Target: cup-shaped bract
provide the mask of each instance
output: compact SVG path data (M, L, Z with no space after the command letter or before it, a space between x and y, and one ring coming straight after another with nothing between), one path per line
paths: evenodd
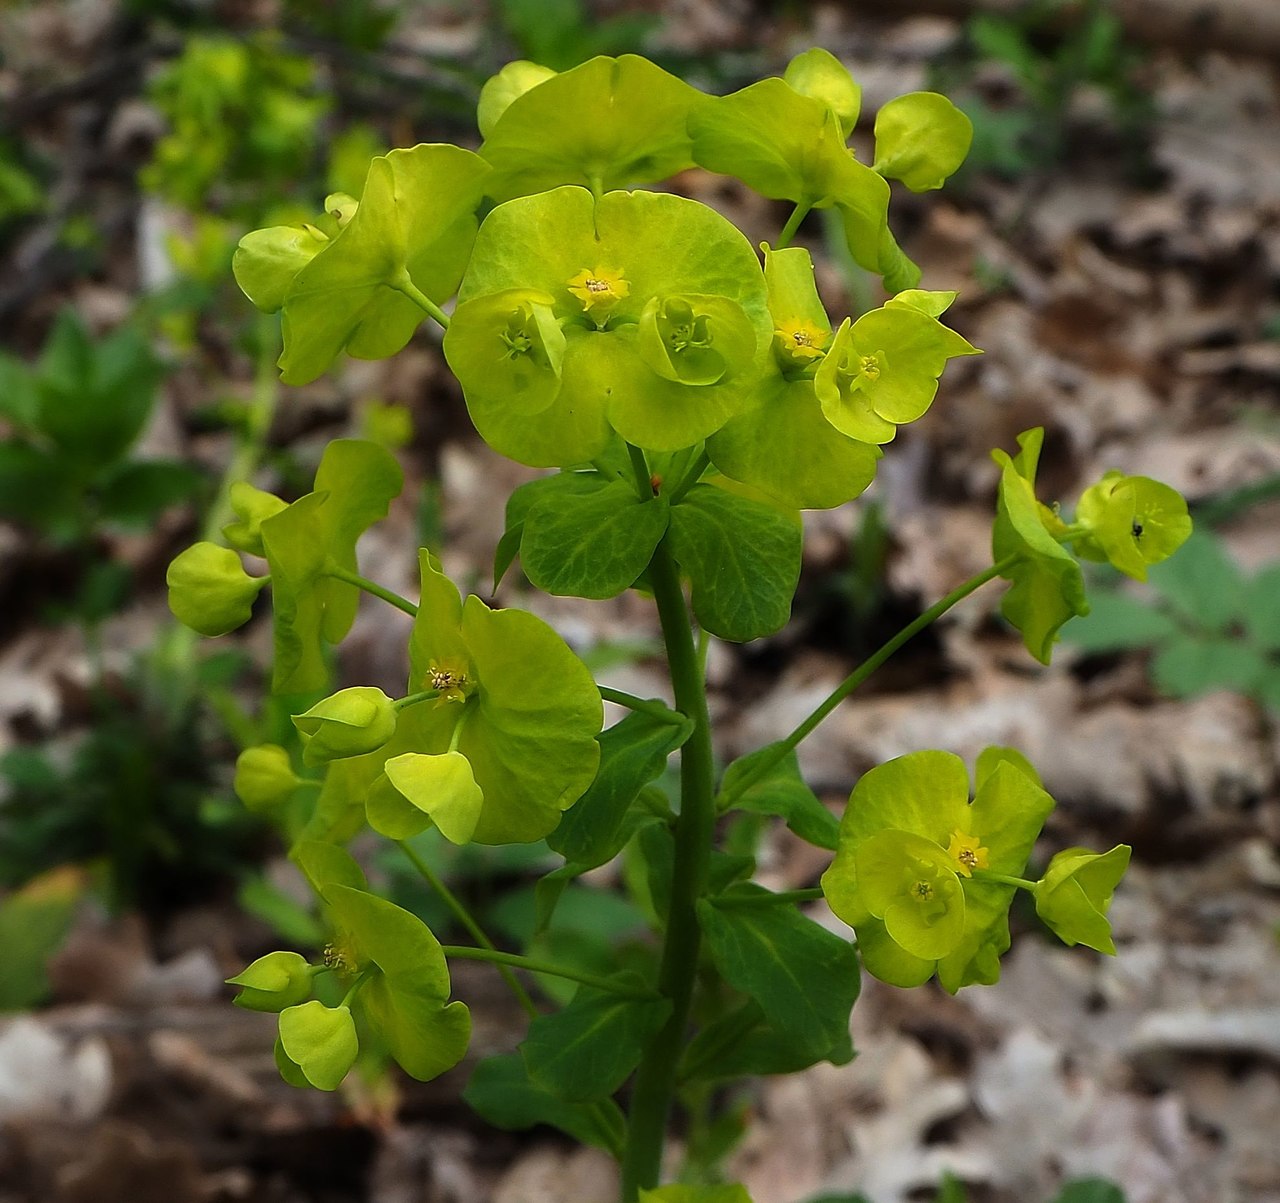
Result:
M872 481L881 452L876 446L850 438L827 421L814 390L813 376L833 338L829 320L818 296L810 253L800 246L776 250L765 247L764 273L773 328L772 355L763 366L756 402L708 439L706 449L713 463L725 475L760 489L781 503L798 508L827 508L839 505L860 494Z
M377 1033L399 1065L416 1080L428 1081L456 1065L466 1052L470 1036L470 1014L464 1003L448 1001L451 988L447 964L438 941L422 921L409 912L360 888L331 882L322 892L337 933L336 943L347 960L346 975L359 974L365 977L352 1003Z
M704 205L668 194L611 192L598 200L581 188L565 187L500 204L483 222L459 296L461 302L445 342L445 354L462 385L471 416L483 438L499 452L532 466L566 466L596 459L617 436L652 451L675 451L704 439L754 400L771 334L764 281L755 252L734 225ZM519 321L522 290L551 296L551 312L565 338L555 399L529 421L533 401L510 400L494 383L508 368L512 321ZM541 404L555 371L532 364L529 370L539 383L522 394Z
M499 201L538 193L571 183L600 192L663 180L693 165L688 128L689 116L710 98L638 55L616 57L599 56L526 89L507 104L486 136L479 153L495 168L486 185L486 194Z
M474 834L483 808L484 796L465 757L455 750L437 754L407 753L389 759L384 766L386 777L397 792L430 820L451 843L462 844L469 842Z
M237 551L202 540L183 551L169 565L166 572L169 607L174 616L186 626L205 636L219 636L241 627L251 617L253 603L268 577L254 577L247 573Z
M1088 559L1109 561L1115 568L1140 581L1146 581L1148 567L1164 560L1174 553L1192 533L1192 523L1185 499L1172 487L1144 476L1128 476L1113 470L1082 494L1076 513L1076 521L1087 528L1087 536L1077 544L1078 553Z
M981 353L965 339L914 305L889 303L852 321L847 318L834 337L830 349L814 375L815 390L828 422L850 437L872 444L883 444L895 438L897 426L915 421L927 411L937 392L938 380L949 358Z
M886 177L899 180L913 191L920 192L939 188L964 160L972 143L973 128L969 117L944 96L931 92L914 92L887 102L877 113L875 124L875 170Z
M502 115L517 98L557 74L553 69L527 60L516 60L505 64L498 73L488 79L481 88L477 110L477 125L482 138L489 138Z
M835 207L840 215L850 253L860 266L882 275L890 292L915 285L920 273L898 249L887 229L889 187L883 177L853 157L839 116L821 98L801 94L784 79L769 78L698 108L689 118L695 161L708 170L737 177L760 195L814 208Z
M274 811L290 798L302 781L293 771L288 751L275 744L263 744L244 749L237 757L233 779L233 790L250 812L266 814Z
M310 766L335 760L368 754L384 746L395 732L397 719L394 703L383 691L375 687L350 687L323 699L292 720L303 741L303 761Z
M347 1006L327 1007L316 999L286 1009L280 1014L278 1049L301 1074L307 1083L321 1090L330 1091L337 1089L354 1063L359 1051L355 1023L350 1010Z
M333 567L353 572L357 570L356 541L370 525L386 516L391 501L403 488L403 475L394 457L382 447L368 441L341 439L327 445L314 479L314 491L260 523L260 534L271 573L274 635L273 690L278 693L300 693L324 689L329 679L322 646L342 641L354 621L359 601L359 586L327 575Z
M488 167L475 153L446 144L424 144L373 159L359 204L335 236L324 243L285 281L287 275L313 245L275 231L258 231L242 240L238 277L262 306L283 308L284 350L279 362L284 382L303 385L319 377L342 352L366 359L386 358L402 349L424 317L423 310L400 289L407 281L437 304L447 299L456 289L466 263ZM289 249L283 264L266 253L279 245Z
M1009 947L1007 913L1015 887L975 872L982 869L1005 875L1020 875L1053 802L1020 757L998 748L979 758L977 792L970 803L968 774L958 756L937 750L911 753L874 768L860 779L842 819L837 854L821 882L833 912L856 930L863 966L874 976L898 986L918 985L937 973L940 984L952 994L963 985L997 980L1000 955Z
M329 242L328 236L314 225L304 223L299 225L270 227L253 231L243 236L233 256L232 267L237 284L254 306L267 314L281 310L297 275Z
M1044 429L1036 427L1017 436L1020 449L1015 458L998 449L991 454L1001 469L993 536L993 557L997 563L1013 555L1019 558L1002 575L1012 583L1001 602L1001 613L1022 635L1026 647L1040 662L1048 664L1061 626L1072 617L1088 613L1083 575L1074 556L1059 542L1049 524L1063 525L1036 499L1035 480Z
M313 967L300 955L294 952L275 951L257 959L234 977L227 979L227 984L239 987L239 991L233 1002L244 1009L264 1012L277 1013L303 1002L311 996L314 972Z
M1050 929L1069 946L1082 944L1112 956L1116 951L1107 914L1114 891L1128 866L1131 850L1127 845L1118 845L1106 853L1095 853L1083 848L1071 848L1054 855L1034 892L1037 913Z
M414 705L402 712L403 735L392 748L437 755L448 751L457 731L456 751L466 760L483 801L471 838L480 843L528 842L542 838L557 826L561 814L586 791L594 778L599 760L598 734L604 717L599 692L589 671L555 631L533 615L519 610L492 610L474 595L463 601L428 552L422 552L423 597L410 641L411 686L419 690L441 671L467 676L464 701ZM459 732L459 706L468 708Z
M828 51L822 48L814 47L793 57L784 72L782 79L799 94L817 99L836 115L841 132L845 138L849 137L857 123L861 102L861 89L844 65Z
M278 497L241 480L233 482L228 492L228 502L236 520L223 526L222 535L232 547L249 554L266 557L261 534L261 522L286 509L286 503Z

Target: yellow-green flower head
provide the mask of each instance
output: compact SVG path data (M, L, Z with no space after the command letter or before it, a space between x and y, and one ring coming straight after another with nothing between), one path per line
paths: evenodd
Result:
M989 748L978 758L976 796L969 802L969 776L960 758L942 751L913 752L871 770L858 782L842 820L837 854L821 883L832 910L855 930L863 965L871 975L901 987L919 984L935 974L949 992L975 982L993 982L999 975L999 956L1008 948L1007 912L1015 887L988 875L1020 876L1052 803L1026 759L1010 748Z
M1110 561L1115 568L1140 581L1145 581L1148 567L1171 556L1191 534L1192 524L1184 498L1170 486L1143 476L1128 476L1112 470L1082 495L1077 510L1077 522L1087 528L1088 534L1076 548L1084 558Z
M829 329L825 330L816 323L806 318L789 318L782 321L774 330L774 350L783 371L803 370L821 359L832 336Z
M396 712L391 699L377 687L353 687L341 691L317 703L304 713L292 718L304 742L303 760L307 765L314 765L373 752L385 745L396 730Z
M234 1001L235 1005L250 1010L275 1013L299 1004L310 997L314 972L313 967L301 956L295 952L277 951L258 958L237 975L227 980L227 984L241 987Z
M853 322L847 318L836 333L835 338L813 381L825 418L841 432L860 441L879 445L893 440L898 425L915 421L927 411L936 393L941 374L949 358L981 353L962 337L940 323L936 317L915 305L891 302Z
M1106 853L1098 854L1083 848L1070 848L1054 856L1034 892L1036 908L1041 919L1068 945L1082 944L1112 956L1116 952L1107 915L1114 891L1129 863L1131 849L1126 845L1118 845Z

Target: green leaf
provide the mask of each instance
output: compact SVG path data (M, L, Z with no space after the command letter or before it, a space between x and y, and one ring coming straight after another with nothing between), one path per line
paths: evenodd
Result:
M280 359L281 379L288 384L306 384L321 375L343 351L359 359L389 358L404 347L425 315L417 303L401 293L397 285L405 279L438 304L452 295L462 275L477 225L474 214L479 205L487 166L472 152L446 144L424 144L373 159L357 211L348 224L299 270L288 287L283 306L284 351Z
M102 485L98 494L99 511L104 520L133 527L149 524L165 509L189 500L207 481L205 473L189 465L175 461L150 460L130 463L112 473Z
M1126 594L1097 590L1090 599L1090 612L1078 621L1071 623L1064 637L1069 643L1087 653L1102 653L1146 647L1163 642L1176 635L1179 629L1176 623L1159 610Z
M546 191L567 183L606 191L663 180L693 165L687 125L689 115L707 100L697 90L643 58L630 54L612 58L602 56L544 81L511 100L486 138L480 153L495 169L486 186L487 194L499 201Z
M793 748L741 794L737 794L737 783L762 760L776 756L778 744L770 744L733 762L726 771L721 786L721 794L734 796L732 805L736 809L781 817L794 833L816 846L834 851L838 845L839 821L821 802L803 780Z
M632 483L622 480L607 482L600 478L598 489L570 500L556 494L535 501L524 519L520 556L525 573L535 586L554 595L602 599L616 596L631 586L647 566L668 525L669 507L661 497L641 502Z
M1242 611L1244 626L1250 637L1257 646L1270 651L1280 651L1280 564L1274 564L1261 571L1248 583Z
M713 960L726 981L755 1000L770 1023L798 1049L821 1056L847 1041L850 1012L860 990L857 958L850 944L785 904L758 902L769 893L755 885L736 886L721 902L704 900L698 904L699 919ZM751 905L731 905L733 899L752 899Z
M624 998L617 994L581 989L565 1009L535 1018L521 1047L531 1082L567 1102L586 1102L608 1098L618 1090L639 1062L648 1041L670 1014L670 1000Z
M633 712L596 737L600 747L599 770L591 786L575 806L566 812L558 827L548 837L548 845L571 863L591 867L603 863L614 844L617 832L629 807L643 787L661 773L670 755L686 741L694 728L691 719L674 724L641 712Z
M671 509L670 532L672 552L692 583L692 605L699 622L712 634L742 643L781 630L789 618L800 567L802 532L798 516L708 484L697 484Z
M1248 694L1263 680L1267 669L1266 657L1259 650L1238 639L1182 636L1162 647L1151 662L1152 678L1159 689L1175 697L1189 697L1221 689Z
M741 1184L703 1185L671 1184L650 1190L642 1189L639 1193L640 1203L752 1203L751 1197Z
M1149 578L1155 589L1164 597L1175 614L1197 628L1213 633L1223 633L1244 614L1248 587L1240 568L1227 551L1223 542L1208 532L1201 532L1192 535L1173 557L1150 571Z
M599 473L563 471L528 482L513 491L506 504L504 533L495 552L494 575L494 591L502 580L519 550L526 517L535 504L545 498L564 498L563 504L571 504L574 497L589 496L599 490L606 479Z
M347 1006L329 1008L319 1001L312 1000L286 1009L279 1016L280 1045L288 1059L299 1068L307 1081L318 1089L332 1091L338 1087L355 1061L359 1049L354 1020Z
M965 159L972 141L973 127L968 117L945 97L934 92L915 92L891 100L878 111L875 124L875 170L886 177L899 180L914 192L938 189Z
M690 1043L680 1069L682 1079L721 1081L745 1077L781 1075L795 1073L821 1061L843 1066L853 1059L854 1049L848 1033L832 1047L820 1052L798 1048L784 1031L779 1031L769 1025L757 1003L748 998L742 1005L714 1020L701 1029Z
M132 326L123 326L106 338L94 343L74 311L61 311L45 344L38 367L37 386L39 394L38 428L66 455L86 468L97 469L116 462L134 442L150 414L157 384L165 370L141 333Z
M15 440L0 442L0 517L45 532L56 539L69 537L89 520L84 510L84 483L76 475L75 466L59 456Z
M523 1130L543 1123L557 1127L582 1143L603 1149L616 1156L620 1156L625 1134L625 1120L621 1111L613 1101L591 1104L565 1103L546 1090L532 1083L521 1055L515 1053L486 1059L478 1064L463 1094L464 1099L486 1121L503 1130Z
M0 1012L27 1010L42 1002L50 989L45 966L67 936L84 889L82 875L75 869L59 868L46 873L30 882L0 903L0 947L5 950L0 962Z
M1116 1184L1100 1178L1087 1178L1076 1180L1066 1184L1052 1203L1125 1203L1125 1194Z

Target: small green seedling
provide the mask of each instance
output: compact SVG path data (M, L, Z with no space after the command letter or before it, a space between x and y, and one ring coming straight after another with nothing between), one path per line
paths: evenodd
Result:
M196 629L226 631L261 591L271 597L278 693L328 689L328 651L350 631L361 591L412 616L402 696L359 685L334 692L295 717L312 781L300 781L282 748L264 745L241 756L236 787L253 810L308 805L292 855L320 898L330 939L318 961L276 952L235 978L242 1005L280 1010L277 1062L287 1081L334 1090L362 1049L379 1050L422 1080L455 1066L468 1050L468 1008L451 997L448 961L470 957L497 966L530 1018L519 1051L480 1060L464 1096L481 1115L504 1129L548 1123L618 1158L623 1202L746 1203L743 1187L660 1183L666 1137L677 1107L690 1113L688 1180L706 1182L742 1120L716 1114L723 1082L852 1058L849 1021L863 971L904 987L936 978L949 992L998 979L1013 896L1026 889L1051 930L1066 942L1114 952L1106 910L1130 852L1068 849L1035 881L1024 874L1053 800L1019 751L990 747L971 768L949 751L918 749L865 773L839 819L805 785L795 758L799 743L904 642L988 581L1008 580L1004 611L1036 658L1048 662L1063 624L1088 609L1077 555L1106 558L1137 577L1184 541L1191 525L1178 495L1148 479L1109 475L1087 493L1070 525L1034 491L1041 430L1026 431L1014 458L1003 452L991 566L947 595L867 659L789 736L716 771L703 668L708 637L743 642L776 633L788 622L802 555L801 509L835 507L863 493L902 427L928 411L950 360L979 352L945 322L954 293L927 290L887 224L891 177L916 190L935 189L965 158L970 125L943 96L913 93L881 109L870 166L848 149L861 91L832 55L812 49L775 77L723 97L707 96L640 57L596 58L565 72L512 63L483 89L480 152L426 144L374 158L361 198L329 198L326 219L247 233L235 258L238 281L259 308L283 313L285 381L311 382L345 356L392 356L428 317L445 330L443 348L481 438L503 455L548 472L511 495L494 568L499 581L516 558L538 589L597 600L635 591L654 600L663 633L674 706L600 686L558 633L533 614L462 596L431 551L421 551L416 603L360 575L355 546L403 487L390 453L358 439L329 444L310 492L288 504L248 488L236 491L225 546L203 544L174 561L171 604ZM546 844L556 855L510 932L524 951L500 951L418 850L435 836L453 846ZM421 921L375 891L342 845L366 826L400 849L471 935L472 943L443 947ZM852 257L884 280L890 299L854 320L824 310L808 251L789 243L810 209L835 211ZM794 207L776 242L758 250L719 212L650 185L693 167L726 174ZM772 819L833 856L819 887L775 893L754 882L756 830ZM617 858L624 868L619 934L647 924L649 940L557 941L557 913L607 895L576 880ZM847 926L840 935L801 909L823 897ZM656 785L678 751L675 797ZM603 730L603 700L630 712Z

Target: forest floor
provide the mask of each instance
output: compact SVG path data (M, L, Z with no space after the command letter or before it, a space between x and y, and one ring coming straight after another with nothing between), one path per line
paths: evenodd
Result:
M1280 1203L1280 712L1233 691L1170 698L1153 684L1148 652L1088 652L1065 641L1047 669L1033 662L997 615L997 588L970 597L801 747L805 777L835 807L873 763L927 745L972 757L987 744L1014 744L1033 760L1058 803L1041 850L1132 843L1134 864L1113 906L1117 958L1049 944L1022 915L999 983L948 996L933 986L905 992L867 980L854 1016L856 1060L744 1088L753 1124L725 1170L763 1203L862 1193L875 1203L931 1199L946 1171L965 1183L971 1203L1047 1203L1064 1180L1097 1175L1121 1184L1129 1203ZM791 627L750 647L713 644L708 677L725 760L785 733L877 642L987 564L996 471L988 452L1038 424L1047 431L1041 495L1070 499L1108 468L1153 475L1181 489L1246 575L1280 560L1280 501L1240 502L1239 488L1280 474L1280 65L1260 59L1146 46L1133 78L1147 106L1132 136L1121 136L1105 86L1076 87L1064 108L1031 113L1045 137L1062 135L1053 162L974 172L941 192L894 201L900 239L932 287L960 292L949 321L986 354L950 368L932 410L893 443L874 488L858 503L808 516L804 573ZM0 1020L0 1203L355 1203L608 1203L616 1187L608 1160L545 1131L495 1134L457 1099L472 1061L433 1083L363 1082L332 1096L292 1090L276 1076L271 1017L234 1010L221 980L272 944L264 923L241 912L225 886L169 915L114 915L88 905L51 969L52 1000L32 1013ZM425 481L438 499L446 571L482 591L503 518L493 499L528 476L476 442L431 333L393 362L349 366L289 399L272 437L304 461L349 426L352 400L373 397L410 406L416 434L401 456L411 483L401 504L361 545L364 573L411 594L421 514L412 499ZM860 18L857 4L765 18L743 5L669 2L659 37L685 51L752 54L776 72L792 52L819 43L841 56L864 86L864 111L929 83L964 31L954 17ZM20 615L0 632L0 751L81 734L91 659L81 641L35 619L45 556L26 532L0 524L0 604ZM50 277L11 317L11 349L29 353L59 302L73 301L93 324L107 326L130 309L149 235L146 222L124 227L104 267L90 279L66 279L48 257L30 259ZM121 671L165 620L163 565L192 534L189 517L113 543L146 586L103 633L108 665ZM536 597L511 576L498 598L534 608L584 651L651 644L658 627L642 597L593 604ZM93 6L46 4L9 27L73 78L123 51L94 41ZM222 446L193 422L211 387L190 371L173 378L147 447L215 462ZM458 965L454 990L476 1013L475 1054L513 1047L522 1021L483 966ZM367 609L341 663L352 680L399 689L403 629ZM724 207L755 242L774 237L786 211L707 176L688 172L673 187ZM773 889L815 885L825 858L784 832L767 845L758 878ZM139 118L136 97L74 93L39 119L45 136L69 136L85 106L114 105L115 129ZM619 656L604 681L648 697L666 694L660 665L640 652ZM819 279L835 312L864 284L827 263ZM1011 72L989 63L969 78L983 96L1008 98ZM1 94L13 100L25 69L13 55L0 68ZM476 31L461 17L439 39L464 48ZM882 529L884 580L862 566ZM813 218L799 238L821 252L824 227ZM270 641L260 621L242 641L256 653ZM228 793L230 753L214 774Z

